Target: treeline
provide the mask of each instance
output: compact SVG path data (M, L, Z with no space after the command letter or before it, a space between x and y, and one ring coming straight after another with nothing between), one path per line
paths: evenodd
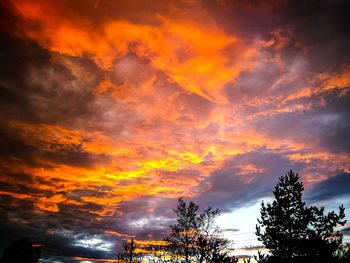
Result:
M214 209L209 207L201 213L198 213L199 206L192 202L187 203L181 198L179 198L177 208L173 210L177 216L177 223L174 225L170 225L170 234L164 240L145 243L141 241L130 240L124 243L121 251L117 256L118 260L124 262L139 262L143 261L158 262L182 262L189 263L194 261L199 263L208 262L238 262L238 259L229 255L232 250L232 242L224 238L222 232L215 224L215 220L220 213L219 209Z
M350 263L350 255L349 246L342 245L342 234L335 228L346 224L344 207L340 205L338 213L332 212L326 214L323 207L319 208L315 206L307 207L302 200L302 193L304 189L303 183L299 181L299 176L291 171L281 177L273 192L275 198L272 203L261 203L261 216L256 227L256 233L258 240L262 242L268 251L267 255L259 252L255 259L258 263L334 263ZM177 216L177 223L170 226L170 235L161 241L145 242L130 240L124 243L120 252L117 256L117 261L136 263L143 261L164 263L168 262L175 263L205 262L214 263L238 262L238 258L232 255L233 247L233 242L224 238L220 229L214 224L216 217L220 214L220 210L209 207L201 213L198 213L198 206L192 202L187 203L179 197L177 208L173 210ZM243 262L250 262L250 259L244 259Z
M337 227L346 225L344 207L340 205L338 214L333 211L326 214L323 207L319 208L315 206L307 207L302 200L302 194L304 187L297 174L291 171L286 175L281 177L273 192L274 198L273 203L261 204L261 215L256 226L256 233L258 240L262 242L269 253L265 254L259 252L255 259L259 263L350 263L350 254L349 245L345 246L342 242L342 234ZM225 238L222 231L215 224L215 220L220 214L220 210L209 207L200 214L198 205L192 202L187 203L180 197L175 211L177 218L176 224L170 226L169 235L161 241L138 241L132 239L124 243L116 258L116 263L140 263L145 261L153 263L231 263L238 262L238 258L232 255L233 249L233 242ZM11 244L3 253L0 263L37 263L40 255L39 248L34 245L27 239L22 239ZM244 262L248 263L251 259L244 259Z

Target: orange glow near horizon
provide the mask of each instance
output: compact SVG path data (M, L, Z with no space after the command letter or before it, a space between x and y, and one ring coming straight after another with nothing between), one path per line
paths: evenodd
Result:
M147 241L135 240L134 241L136 244L140 244L141 246L158 245L163 246L167 246L171 244L171 242L163 241L155 241L157 240ZM129 239L129 243L131 242Z
M79 257L75 257L72 259L85 261L96 262L116 262L116 259L95 259L89 258Z

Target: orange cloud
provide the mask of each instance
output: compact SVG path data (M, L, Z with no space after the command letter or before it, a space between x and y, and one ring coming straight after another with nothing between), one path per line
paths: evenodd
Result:
M53 212L58 212L59 210L57 206L57 204L63 202L67 200L63 195L55 195L49 198L45 197L43 197L39 198L39 202L34 203L40 208L40 209Z
M202 159L196 154L171 151L171 156L163 160L163 156L148 160L141 155L139 159L135 159L135 155L130 156L129 160L124 158L125 148L120 148L107 144L112 143L111 139L98 133L64 129L60 127L51 125L32 125L24 123L12 122L12 126L27 143L46 151L59 152L63 150L74 151L78 144L83 152L94 154L107 154L113 156L113 161L107 162L102 167L96 163L94 167L79 167L62 164L43 159L40 155L36 157L43 167L39 168L32 168L25 165L17 165L16 169L6 164L2 164L6 169L13 172L29 174L33 177L33 183L25 183L29 187L45 191L69 193L78 189L94 189L104 186L112 187L112 190L99 191L101 195L95 196L81 196L79 200L73 200L61 194L56 194L51 196L33 195L21 195L9 193L15 198L32 200L37 207L43 210L53 212L59 212L59 205L70 205L82 210L102 216L112 215L118 211L118 202L132 200L145 194L175 198L180 195L192 196L191 187L197 186L203 178L196 176L178 175L167 178L162 175L163 171L174 172L198 164ZM130 162L131 169L122 170L113 168L114 164L118 164L120 160ZM93 203L103 206L102 210L85 210L79 207L88 203ZM4 176L0 180L9 183L17 183L12 177ZM125 185L118 185L123 181L131 181ZM150 173L154 178L150 180Z
M150 241L145 241L135 240L133 241L137 244L143 245L141 246L156 245L163 246L167 246L172 244L171 242L163 241L158 241L154 240Z
M116 259L94 259L90 258L78 257L73 257L74 260L79 260L93 262L116 262Z
M137 21L116 15L104 19L87 15L82 9L81 15L59 1L42 1L19 0L11 1L14 14L18 19L15 33L37 41L44 48L51 52L51 63L68 71L72 86L78 90L86 88L74 82L83 79L94 80L91 76L94 72L84 71L83 62L74 62L76 57L92 59L101 69L101 77L97 79L91 93L94 99L92 107L102 111L85 117L77 124L64 124L47 121L33 124L11 120L8 125L24 143L36 149L32 155L36 165L31 167L12 155L9 162L0 161L0 166L9 172L29 174L33 180L24 184L41 194L20 194L14 190L0 192L16 199L32 201L35 208L54 213L59 212L60 207L67 206L104 217L119 213L120 202L130 201L146 195L171 198L182 196L194 197L202 193L213 185L205 179L225 166L225 161L265 147L282 155L292 163L301 162L309 164L317 161L319 168L334 171L342 167L345 171L349 170L349 157L345 154L332 154L316 147L317 140L310 140L307 144L291 136L275 138L255 123L264 118L271 118L287 113L302 112L311 109L315 102L292 102L304 98L308 98L336 88L344 95L350 85L349 66L345 66L340 73L319 73L307 72L287 63L283 54L285 48L294 48L300 53L301 60L306 59L308 47L295 38L292 31L279 29L272 32L270 41L256 41L228 32L218 24L198 5L191 19L174 5L170 10L154 15L149 20L142 17ZM233 91L240 89L238 81L244 78L241 73L254 72L260 65L264 74L269 72L265 67L275 67L279 70L263 91L259 90L260 79L250 82L239 91L233 102L228 100L226 85L230 84ZM235 174L244 185L255 181L258 175L267 171L263 167L252 162L231 167L239 170ZM40 84L50 91L56 89L45 82L37 83L36 79L46 79L37 72L30 74L27 79L33 87ZM305 182L312 183L326 176L304 169ZM16 179L1 172L0 182L16 184ZM94 190L93 196L85 193L73 196L79 190ZM104 233L124 237L128 236L112 230ZM86 162L72 162L72 153L78 155L78 159ZM86 209L90 203L96 205L94 209ZM40 104L41 97L37 96L36 103Z
M258 46L239 37L230 35L219 29L213 22L208 23L209 18L205 11L200 10L206 20L205 27L201 24L178 17L174 20L165 16L158 16L160 26L134 24L128 21L118 19L92 26L95 21L91 21L77 17L62 6L55 2L21 0L12 2L15 11L24 21L19 26L26 36L34 39L50 51L73 56L89 56L102 68L111 70L115 59L119 58L131 51L142 57L149 59L154 67L161 70L167 74L171 80L179 84L183 89L201 96L209 100L219 103L228 103L222 91L223 86L227 83L236 79L240 72L253 68L256 64L256 59L259 54ZM100 83L98 90L104 90L109 81ZM67 18L66 11L70 15ZM32 24L36 26L27 26Z
M130 237L135 237L134 235L122 234L118 232L114 231L105 230L106 235L107 234L114 235L122 237L127 237L132 238Z
M10 192L0 191L0 195L8 195L18 199L26 199L31 198L31 196L26 194L22 194L14 193Z

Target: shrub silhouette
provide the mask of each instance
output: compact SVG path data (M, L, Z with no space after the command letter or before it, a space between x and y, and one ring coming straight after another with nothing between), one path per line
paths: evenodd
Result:
M40 251L38 247L33 247L32 243L26 238L21 239L13 242L9 247L4 250L2 257L0 261L2 263L37 263L40 256Z
M324 215L324 207L319 208L314 206L306 207L302 200L303 184L299 180L298 174L294 174L291 170L287 175L280 177L279 181L273 192L275 199L272 204L262 202L261 207L261 217L256 228L256 233L258 240L262 241L265 246L269 251L270 255L264 255L260 253L256 259L259 263L268 262L334 262L335 259L334 254L340 247L342 242L342 233L333 230L338 224L342 225L346 224L344 211L344 207L340 205L338 214L333 211Z
M335 255L338 261L336 262L339 263L350 263L350 244L348 243L342 246L336 251Z

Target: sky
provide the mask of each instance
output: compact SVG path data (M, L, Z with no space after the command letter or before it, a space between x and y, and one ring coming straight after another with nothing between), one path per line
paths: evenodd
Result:
M350 219L350 27L347 18L350 2L345 0L248 0L202 0L163 1L109 0L3 0L0 6L0 252L14 240L25 236L41 247L43 262L110 262L115 256L123 240L133 237L138 240L160 240L166 236L175 218L173 211L179 197L193 201L203 209L209 206L220 209L222 214L217 223L234 242L237 255L251 255L260 247L254 233L261 200L272 200L272 191L279 178L291 170L298 172L305 187L304 199L308 205L324 206L331 211L344 203L346 216ZM350 229L348 223L343 229L344 239L349 241Z

